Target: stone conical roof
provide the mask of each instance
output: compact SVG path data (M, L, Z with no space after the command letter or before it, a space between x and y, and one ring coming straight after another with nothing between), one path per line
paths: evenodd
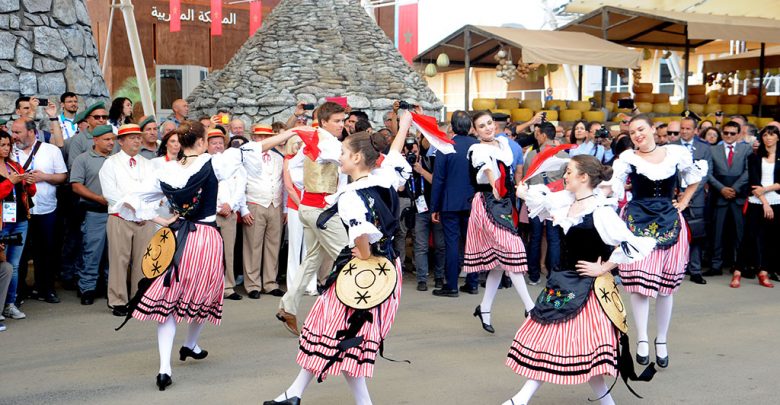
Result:
M21 95L42 97L59 100L60 94L71 90L79 96L81 104L89 104L97 100L104 101L109 95L98 61L97 53L85 0L0 0L0 116L8 116L15 111L14 101Z
M366 111L374 122L381 122L381 114L391 108L393 100L398 99L421 105L428 112L440 110L442 106L423 78L406 62L388 38L356 0L285 0L279 4L265 20L262 28L241 47L225 68L211 75L192 92L188 100L193 114L214 114L220 109L229 109L235 115L253 122L284 121L290 116L297 102L322 103L328 96L347 96L349 104L355 109Z

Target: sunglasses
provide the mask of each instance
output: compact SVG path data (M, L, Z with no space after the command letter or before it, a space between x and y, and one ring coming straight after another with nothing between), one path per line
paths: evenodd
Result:
M739 133L737 132L727 131L723 131L722 134L725 135L731 136L735 136Z
M106 120L110 117L107 115L91 115L89 116L97 120Z
M678 136L680 133L680 131L667 131L667 135Z
M622 120L621 123L624 124L629 124L630 122L630 120Z

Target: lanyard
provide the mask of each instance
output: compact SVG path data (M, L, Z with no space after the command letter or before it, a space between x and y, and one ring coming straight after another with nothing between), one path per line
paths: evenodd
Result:
M413 175L412 178L410 182L411 186L411 189L413 196L416 195L416 189ZM424 183L425 185L424 179L422 175L420 175L420 186L421 194L424 194Z
M12 185L11 191L12 189L13 202L16 202L16 193L15 191L16 185ZM9 175L9 177L12 173L12 169L8 163L5 163L7 171L7 172Z

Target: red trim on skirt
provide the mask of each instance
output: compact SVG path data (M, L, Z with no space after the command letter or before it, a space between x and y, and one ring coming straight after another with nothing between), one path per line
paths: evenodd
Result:
M499 266L506 271L516 273L523 273L528 272L525 248L521 237L500 226L495 224L486 211L482 193L478 191L472 201L472 210L469 218L464 257L463 271L467 273L489 271Z

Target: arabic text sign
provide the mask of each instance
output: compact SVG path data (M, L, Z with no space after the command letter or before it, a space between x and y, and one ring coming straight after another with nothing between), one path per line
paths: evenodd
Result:
M180 21L198 21L209 24L211 23L211 11L197 11L191 8L185 10L182 8L180 16ZM156 6L152 6L151 16L157 19L158 21L169 22L171 17L168 13L158 10ZM229 25L237 25L237 18L235 13L232 12L222 18L222 24Z

